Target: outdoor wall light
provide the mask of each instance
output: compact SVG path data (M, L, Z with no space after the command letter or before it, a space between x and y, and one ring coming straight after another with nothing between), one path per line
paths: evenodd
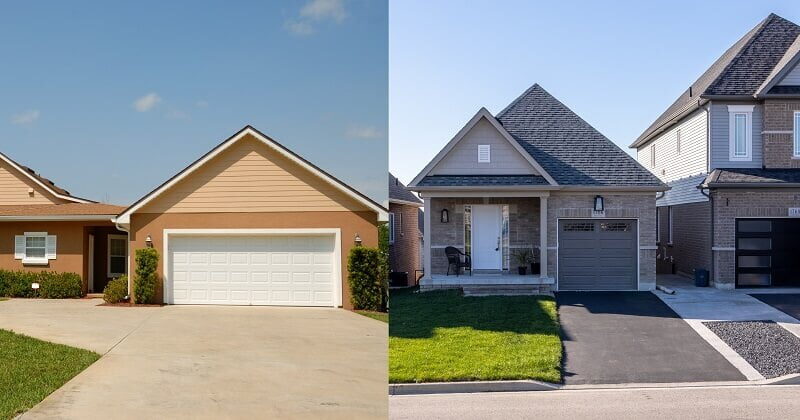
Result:
M598 195L594 197L594 211L600 212L604 211L604 199L602 196Z
M145 240L146 245L148 248L152 248L153 246L153 241L151 236L149 235L148 234Z
M441 212L441 223L448 223L449 221L449 213L447 209L443 209Z
M356 246L361 246L362 242L362 240L359 234L357 232L354 239L354 241Z

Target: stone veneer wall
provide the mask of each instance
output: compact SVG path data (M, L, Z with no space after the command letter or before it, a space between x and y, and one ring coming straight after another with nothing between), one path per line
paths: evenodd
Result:
M735 218L750 217L787 217L789 207L800 207L800 189L771 189L749 190L734 189L724 190L712 190L714 213L714 241L713 245L714 265L714 271L712 279L716 288L731 289L735 287Z
M548 200L548 273L551 277L557 274L557 218L591 218L594 197L598 194L604 196L605 218L610 219L629 218L638 218L639 250L639 290L654 290L656 281L655 262L656 249L655 226L656 197L655 193L604 193L600 192L588 194L553 193Z
M431 268L433 274L445 274L447 270L447 261L444 251L445 246L454 246L464 252L464 204L509 204L509 236L511 252L516 247L539 247L539 199L531 197L503 197L477 198L431 198ZM441 209L448 209L450 221L446 223L441 222Z
M793 147L794 111L800 111L800 100L782 99L770 99L764 101L763 148L764 167L769 168L800 168L800 159L793 157Z

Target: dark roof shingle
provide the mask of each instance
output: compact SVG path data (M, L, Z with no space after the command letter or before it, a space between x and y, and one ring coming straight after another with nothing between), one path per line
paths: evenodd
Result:
M800 184L800 169L774 169L752 168L721 168L713 171L707 176L703 184L712 187L719 184Z
M389 199L392 200L392 199L415 203L422 204L422 202L417 196L407 189L405 185L401 182L393 175L389 172Z

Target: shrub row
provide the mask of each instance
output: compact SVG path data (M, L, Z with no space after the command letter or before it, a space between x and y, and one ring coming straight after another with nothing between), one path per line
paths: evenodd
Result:
M81 278L78 274L69 272L63 272L43 271L37 272L0 270L0 296L7 297L35 297L59 299L60 298L74 298L83 296ZM39 283L39 289L37 290L31 287L33 283Z

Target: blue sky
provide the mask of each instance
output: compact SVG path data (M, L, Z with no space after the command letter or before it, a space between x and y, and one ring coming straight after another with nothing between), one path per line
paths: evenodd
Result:
M771 12L800 24L800 10L797 0L760 2L732 0L722 1L619 2L533 1L405 1L390 1L390 170L404 182L408 183L482 106L496 114L532 84L538 83L629 153L627 146L730 46Z
M0 12L0 151L50 178L75 195L126 205L139 198L248 123L381 203L387 196L387 36L388 12L386 2L366 0L301 0L277 2L230 2L156 1L112 2L90 1L50 2L38 1L2 2Z

